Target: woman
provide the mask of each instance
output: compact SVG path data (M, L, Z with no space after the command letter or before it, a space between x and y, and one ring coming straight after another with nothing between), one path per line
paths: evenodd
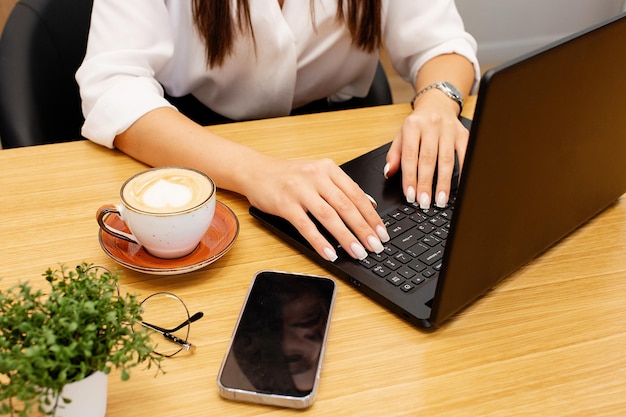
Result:
M313 214L353 258L364 259L368 251L381 252L389 234L363 191L330 160L278 160L217 135L180 113L164 96L180 97L190 94L215 113L230 119L239 120L288 115L294 110L320 99L336 102L366 95L373 78L380 48L384 44L398 73L413 85L419 94L388 154L385 176L394 175L402 165L403 189L407 200L427 207L433 202L439 206L447 204L455 150L462 162L469 135L457 120L461 104L435 83L445 81L467 96L478 78L475 41L464 30L453 0L311 0L307 9L303 0L132 0L95 0L86 57L77 74L86 119L82 132L85 137L103 145L116 148L149 165L184 165L205 171L220 187L245 195L253 206L291 221L321 256L333 262L337 256L331 244L323 237L307 214ZM431 195L433 173L438 163L438 180L435 195Z

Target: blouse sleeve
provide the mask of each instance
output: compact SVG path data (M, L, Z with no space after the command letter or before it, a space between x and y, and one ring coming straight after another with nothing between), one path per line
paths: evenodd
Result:
M172 55L173 45L171 24L163 1L153 0L114 0L100 1L96 0L93 7L91 24L86 55L83 62L76 75L82 100L82 109L85 119L82 131L83 136L97 143L112 148L116 135L123 132L140 117L153 109L161 107L172 107L163 96L163 89L154 76Z
M417 74L422 65L429 60L439 55L453 53L466 57L473 65L475 69L474 91L480 78L480 70L478 61L476 57L477 44L474 38L465 31L463 22L456 8L454 0L421 1L411 0L387 0L386 5L383 27L384 42L394 68L403 79L414 86Z

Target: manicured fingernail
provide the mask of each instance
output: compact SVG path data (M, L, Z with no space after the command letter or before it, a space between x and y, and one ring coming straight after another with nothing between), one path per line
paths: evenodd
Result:
M406 195L406 199L408 203L415 203L416 196L415 189L411 186L410 185L407 189Z
M384 247L381 242L378 238L372 235L367 238L368 242L372 249L376 254L383 252L384 248Z
M326 247L323 250L324 253L326 257L330 262L334 262L338 257L336 253L332 248Z
M447 196L445 192L443 191L442 191L438 193L436 200L436 206L440 208L445 208L447 203Z
M383 173L385 178L388 179L388 173L390 169L389 163L386 163L383 169Z
M382 242L388 242L390 239L390 237L385 227L380 225L379 224L376 228L376 231L379 237Z
M370 201L374 209L378 208L377 207L377 203L374 199L374 198L369 195L370 194L365 193L366 196Z
M360 260L365 260L363 259L367 258L367 253L363 246L356 242L353 242L350 246L351 249L355 257Z
M422 192L424 193L421 193L419 202L421 210L422 209L429 209L430 207L430 197L426 192Z

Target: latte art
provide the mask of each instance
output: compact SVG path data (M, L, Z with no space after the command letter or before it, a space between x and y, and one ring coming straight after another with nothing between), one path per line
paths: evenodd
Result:
M149 170L130 179L123 189L122 196L125 202L131 207L142 211L154 213L174 213L187 210L200 205L208 199L213 192L213 187L202 174L192 170L177 168L169 168L165 169Z
M159 179L156 183L147 185L146 189L142 194L138 195L144 205L156 209L163 209L167 208L172 209L178 209L187 205L191 201L193 196L191 190L187 187L178 183L163 179Z

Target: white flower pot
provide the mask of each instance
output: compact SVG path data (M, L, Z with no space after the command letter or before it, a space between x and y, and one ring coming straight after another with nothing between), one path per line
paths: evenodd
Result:
M107 395L108 375L103 372L98 371L79 381L73 382L65 385L59 399L55 417L104 417L106 413ZM61 398L67 398L72 400L71 403L65 404ZM51 398L51 403L54 404L56 399Z

